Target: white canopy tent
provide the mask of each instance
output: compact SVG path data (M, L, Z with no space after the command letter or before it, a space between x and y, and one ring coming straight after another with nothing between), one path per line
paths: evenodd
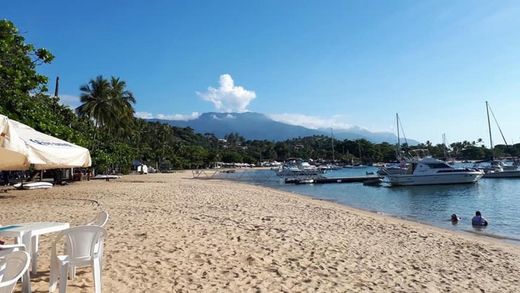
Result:
M91 166L91 158L88 149L76 145L42 133L37 131L26 125L10 119L4 115L0 115L0 170L27 170L32 164L36 170L78 167L87 167Z

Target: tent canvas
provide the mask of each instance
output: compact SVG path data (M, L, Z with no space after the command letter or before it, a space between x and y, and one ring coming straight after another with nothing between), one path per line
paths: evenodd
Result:
M10 119L0 114L0 170L26 170L32 164L36 170L63 168L78 167L87 167L91 166L91 158L88 149L76 145L37 131L26 125Z
M28 151L23 141L19 138L10 121L6 116L0 115L0 170L23 170L28 168L30 164L28 161Z

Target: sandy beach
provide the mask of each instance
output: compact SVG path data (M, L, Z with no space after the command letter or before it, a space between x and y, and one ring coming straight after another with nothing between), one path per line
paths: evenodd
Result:
M60 221L78 225L90 219L102 208L108 211L111 217L107 228L109 235L105 245L103 276L103 292L181 292L194 291L215 292L230 291L234 292L369 291L400 292L520 292L520 246L488 238L457 233L411 222L361 211L331 203L262 187L227 181L192 179L191 171L171 174L129 175L118 180L81 182L48 190L26 191L12 191L0 194L0 224L4 225L23 222L42 221ZM43 235L40 240L39 274L32 279L33 292L48 292L50 244L55 235ZM76 279L69 282L69 292L92 292L92 277L90 268L79 269Z

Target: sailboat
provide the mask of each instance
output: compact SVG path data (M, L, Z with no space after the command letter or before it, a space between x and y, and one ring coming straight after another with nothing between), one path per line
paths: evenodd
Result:
M335 164L335 160L334 143L334 137L333 132L331 127L331 140L332 156L332 160L331 162L324 165L320 165L319 168L321 170L327 171L332 170L338 170L342 168Z
M443 149L444 157L446 161L449 165L454 165L455 163L455 159L450 157L449 155L446 137L445 133L442 134L443 145Z
M386 164L377 171L378 176L379 175L385 175L402 174L406 174L407 170L407 164L401 153L400 134L400 121L398 113L396 113L397 134L396 157L397 161L399 161L399 163L393 164Z
M335 159L335 154L334 149L335 139L333 134L333 130L331 127L331 138L332 156L332 160L331 164L328 165L330 171L331 170L337 170L341 169L341 167L337 165L336 166Z
M494 150L490 120L489 112L490 112L490 108L488 103L486 100L486 108L488 127L490 142L490 147L492 152L492 156L491 167L484 170L485 171L484 178L520 178L520 171L516 167L512 168L508 168L503 162L499 160L495 160ZM497 125L506 145L507 145L507 141L506 141L494 114L492 110L491 110L494 120Z

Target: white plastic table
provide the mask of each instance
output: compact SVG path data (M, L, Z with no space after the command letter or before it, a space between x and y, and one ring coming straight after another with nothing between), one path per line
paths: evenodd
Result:
M2 226L0 226L0 236L5 237L11 237L16 238L16 243L25 245L26 251L30 253L31 259L31 273L36 275L37 269L38 245L40 235L50 233L61 231L69 228L71 226L67 223L51 222L35 222L31 223L25 223ZM28 278L24 278L23 282L24 292L30 292L30 280L24 280Z

